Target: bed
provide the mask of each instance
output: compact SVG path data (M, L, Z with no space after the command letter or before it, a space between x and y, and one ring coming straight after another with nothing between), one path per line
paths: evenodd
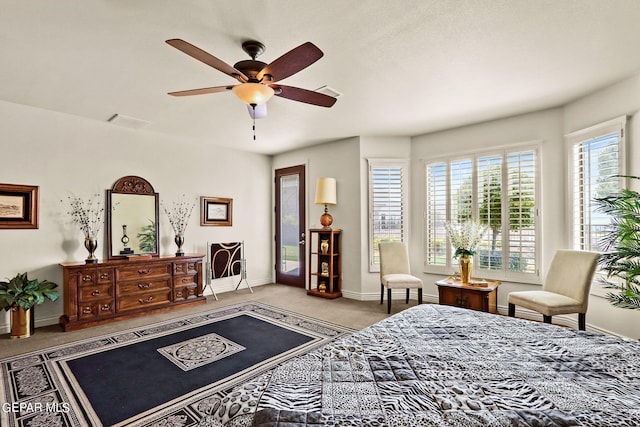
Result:
M228 426L288 427L295 426L589 426L640 426L640 343L611 336L447 306L424 304L406 310L364 329L300 356L228 392L215 412L215 422Z

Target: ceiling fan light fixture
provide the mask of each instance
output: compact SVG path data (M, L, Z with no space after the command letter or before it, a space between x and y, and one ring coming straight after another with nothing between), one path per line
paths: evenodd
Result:
M274 94L274 90L270 87L259 83L248 82L233 86L232 90L239 99L249 105L258 105L266 103Z

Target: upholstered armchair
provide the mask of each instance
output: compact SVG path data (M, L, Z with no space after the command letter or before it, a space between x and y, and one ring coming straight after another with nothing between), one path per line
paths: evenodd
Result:
M599 254L594 252L570 250L559 250L555 255L544 283L542 290L513 292L508 295L508 315L514 318L516 305L542 313L544 323L551 323L553 315L578 313L579 329L584 331L586 327L586 314L588 306L590 287L597 264Z
M410 289L418 289L418 303L422 304L422 299L423 283L421 279L411 275L407 244L400 242L379 243L380 261L380 271L381 291L380 304L383 304L384 294L384 289L387 288L388 313L391 314L392 289L406 289L406 303L408 305Z

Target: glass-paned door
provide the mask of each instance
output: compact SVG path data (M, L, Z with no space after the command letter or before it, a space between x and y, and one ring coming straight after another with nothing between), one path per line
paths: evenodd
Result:
M305 232L306 228L305 219L305 165L275 170L276 202L276 235L275 239L276 245L276 281L275 282L305 288Z

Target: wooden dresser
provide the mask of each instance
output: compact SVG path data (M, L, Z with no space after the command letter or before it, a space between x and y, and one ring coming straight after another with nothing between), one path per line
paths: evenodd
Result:
M167 256L139 259L134 258L103 261L94 264L78 263L62 263L64 285L64 314L59 321L66 332L123 319L143 316L153 313L181 308L188 305L206 303L202 285L202 262L203 254L188 254L180 257Z

